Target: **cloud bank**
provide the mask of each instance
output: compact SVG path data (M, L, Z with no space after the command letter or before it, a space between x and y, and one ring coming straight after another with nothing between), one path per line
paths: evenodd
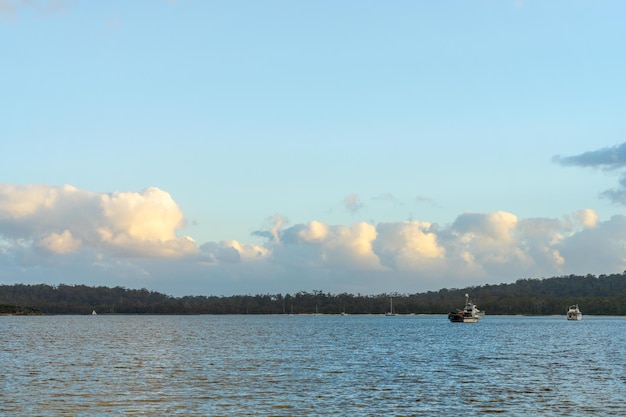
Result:
M266 227L252 234L264 240L260 246L227 240L197 244L192 238L181 233L185 226L184 215L169 193L153 187L137 192L96 193L69 186L22 185L0 184L0 281L4 283L78 283L92 285L119 285L134 288L145 287L174 295L272 293L317 289L339 293L419 292L424 290L507 282L526 277L545 277L563 274L609 273L626 269L626 216L615 216L603 222L592 209L583 209L558 218L538 218L520 219L510 212L462 213L450 224L442 226L424 221L383 222L376 224L357 222L350 225L332 225L317 221L291 225L280 215L272 216Z

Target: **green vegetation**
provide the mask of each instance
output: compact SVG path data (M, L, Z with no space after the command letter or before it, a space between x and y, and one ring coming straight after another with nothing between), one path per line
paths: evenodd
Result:
M91 287L83 285L0 285L0 314L90 314L94 309L100 314L257 314L309 313L336 314L343 312L350 314L382 314L389 308L389 297L393 296L394 310L400 314L445 314L463 306L465 293L469 293L471 298L480 309L491 315L504 314L544 315L565 314L569 305L579 304L584 314L599 315L626 315L626 270L623 274L577 276L573 275L543 279L521 279L511 284L486 285L461 289L442 289L438 291L412 294L355 295L344 293L334 295L320 291L300 292L293 295L271 294L224 296L194 296L174 297L144 289L139 290L120 287Z
M0 315L41 315L41 311L28 307L23 307L14 305L4 304L0 304Z

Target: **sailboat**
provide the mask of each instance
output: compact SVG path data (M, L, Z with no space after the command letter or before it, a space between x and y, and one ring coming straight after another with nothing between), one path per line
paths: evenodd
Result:
M385 313L386 316L396 316L396 314L393 309L393 304L392 297L390 297L390 311Z

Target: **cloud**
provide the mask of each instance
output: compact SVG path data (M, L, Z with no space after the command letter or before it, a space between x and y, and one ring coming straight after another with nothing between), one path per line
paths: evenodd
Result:
M453 270L465 269L465 275L477 278L494 274L508 275L513 271L520 272L528 267L527 256L522 248L523 237L518 234L518 220L516 216L507 212L498 211L490 213L466 213L459 215L448 230L443 230L440 237L442 245L446 246L448 267L452 266Z
M418 195L417 197L416 195L415 201L418 203L433 203L433 200L430 198L424 196Z
M270 253L268 249L257 245L246 245L234 240L225 240L218 243L209 242L201 246L203 260L211 264L230 263L234 264L244 262L248 262L256 260L261 260L267 257Z
M107 29L114 30L119 28L120 26L120 17L116 15L113 17L109 17L104 20L104 24Z
M353 193L347 196L346 196L344 200L344 204L345 208L353 214L356 214L359 210L363 208L363 204L359 199L357 194Z
M10 21L13 21L17 20L18 12L20 10L33 10L42 15L47 16L63 12L69 8L73 7L75 1L53 0L0 0L0 16L2 16Z
M619 187L606 190L600 193L600 197L607 198L614 203L624 205L626 205L626 174L621 174L619 181Z
M0 237L6 240L33 242L34 247L53 253L64 254L77 251L84 247L89 247L117 256L158 257L175 257L197 252L196 243L189 236L177 237L176 231L184 226L184 217L178 206L167 192L152 187L139 192L117 192L106 194L84 191L68 185L60 187L37 185L18 186L9 184L0 184Z
M421 223L417 221L406 221L399 223L380 223L377 227L378 236L374 244L375 253L380 260L381 264L395 270L422 270L433 265L432 260L438 261L444 258L446 251L438 242L436 229L431 229L430 223Z
M607 147L594 151L586 152L575 156L563 157L559 155L553 157L553 161L557 162L563 166L576 166L598 168L607 171L615 171L622 170L618 187L606 190L601 193L599 197L607 198L614 203L624 205L626 205L626 172L623 171L626 166L626 142L612 147Z
M74 238L69 230L64 230L61 234L53 233L43 237L37 242L36 246L53 253L64 254L75 252L81 248L82 244L81 240Z
M417 274L422 282L431 281L443 286L453 282L457 284L470 281L488 282L494 279L499 282L526 276L551 276L574 271L568 268L572 261L562 251L571 251L568 245L576 237L598 228L600 224L597 214L592 209L585 209L559 219L519 219L514 214L502 211L487 213L463 213L446 229L427 222L384 222L375 226L367 223L357 223L350 227L328 225L317 221L292 226L279 232L281 238L271 246L271 254L266 260L295 268L314 268L350 271L364 270L388 273L388 277L407 272ZM620 264L622 260L618 258L613 264Z
M373 225L363 222L356 223L350 226L332 225L327 225L317 221L313 221L305 225L296 225L282 231L280 240L271 245L272 259L284 265L304 266L318 268L334 268L356 270L367 269L378 270L383 269L373 251L372 243L376 238L377 232Z
M287 218L277 214L274 215L266 219L266 225L269 225L269 230L259 230L252 232L252 235L265 238L274 241L280 241L280 231L283 226L289 222Z
M100 205L104 218L108 221L98 229L99 234L111 236L125 235L129 240L146 241L167 241L175 239L175 230L183 226L183 215L169 194L157 188L151 187L139 193L133 192L116 192L109 195L100 196Z
M3 16L11 20L15 19L16 13L16 2L12 0L0 0L0 16Z
M596 212L590 209L584 209L576 212L572 214L575 219L586 228L593 228L598 224L599 218Z
M404 204L392 194L390 193L384 193L379 195L372 198L372 200L377 201L386 201L391 203L396 206L400 205L400 206Z
M499 211L491 213L465 213L457 217L452 226L453 231L462 237L463 240L481 239L496 242L508 242L512 238L511 234L517 223L517 217L510 213Z
M618 169L626 166L626 142L612 147L602 148L598 150L586 152L578 155L563 157L558 155L553 158L554 161L564 166L571 166L594 167L608 169Z
M560 242L560 252L569 271L587 271L591 273L599 273L596 271L622 271L626 269L626 253L624 249L626 242L626 216L617 215L605 222L601 222L592 228L585 228L577 232L573 232Z
M426 221L356 222L350 225L330 224L317 220L292 225L281 215L270 216L264 228L252 234L265 240L258 246L228 239L198 245L190 236L178 235L186 225L185 217L168 192L153 187L140 191L98 193L65 186L0 184L0 281L70 283L148 288L174 295L201 294L229 294L294 292L321 288L329 292L378 293L391 291L411 292L513 281L523 277L543 277L574 273L610 273L626 269L626 216L615 216L604 222L593 209L586 208L555 218L519 218L510 212L462 213L450 224L444 227Z

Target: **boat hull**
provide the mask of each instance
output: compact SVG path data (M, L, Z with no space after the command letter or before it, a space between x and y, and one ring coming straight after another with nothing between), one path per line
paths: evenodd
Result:
M479 317L449 317L449 320L453 323L476 323L479 321Z

